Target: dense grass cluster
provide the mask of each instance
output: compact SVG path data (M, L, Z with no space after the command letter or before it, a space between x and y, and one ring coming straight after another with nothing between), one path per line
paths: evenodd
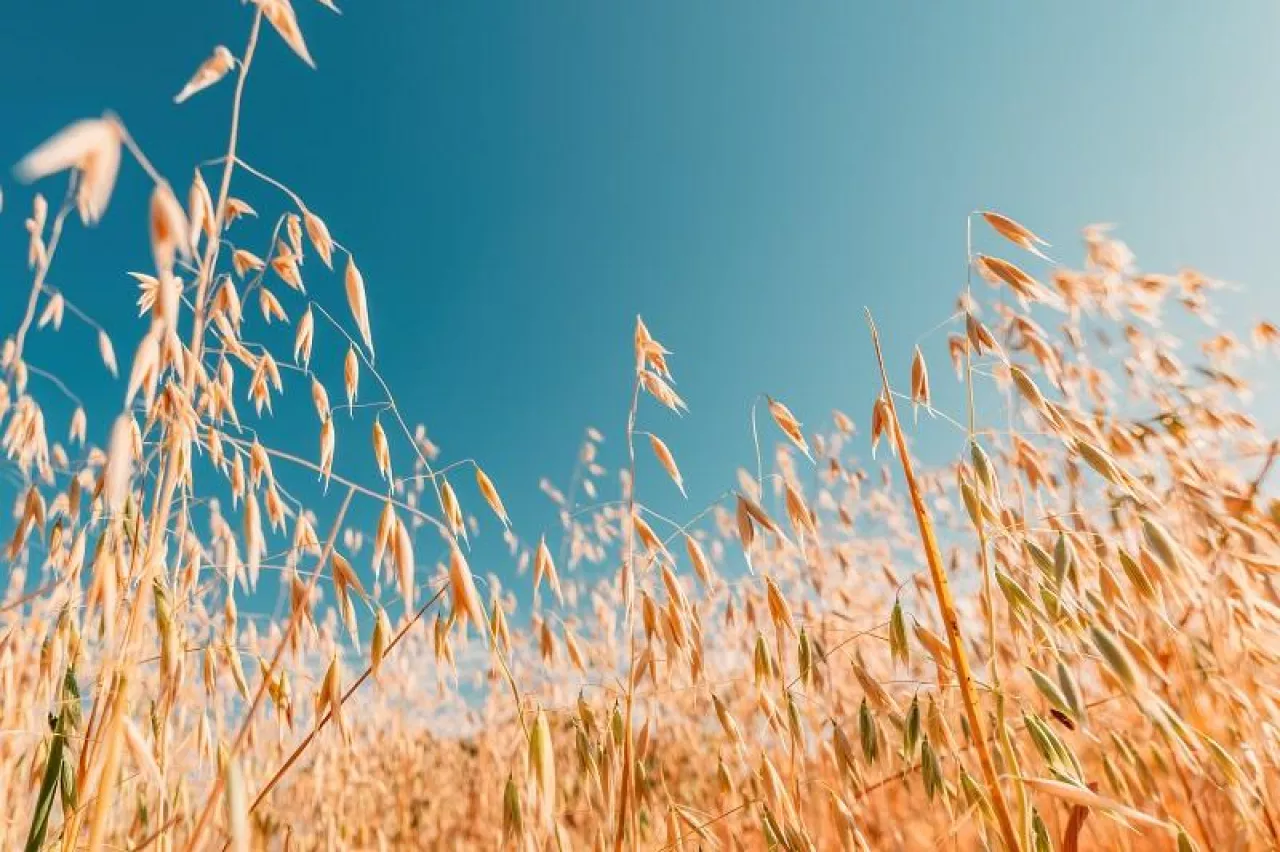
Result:
M1149 275L1105 228L1086 228L1081 269L1060 266L1028 227L992 211L971 216L970 276L943 331L967 406L953 418L933 408L933 373L918 348L911 364L886 364L869 323L866 367L883 381L861 431L846 413L808 430L782 400L761 394L751 414L757 454L713 504L675 520L654 510L646 495L685 491L677 454L659 437L664 419L686 410L660 338L637 319L623 468L607 470L591 429L567 486L542 483L562 522L546 532L512 527L496 486L474 460L448 461L420 427L410 427L376 366L369 300L356 259L298 194L249 165L237 150L241 99L259 38L275 34L311 62L289 0L252 0L250 37L240 57L219 45L177 98L232 91L228 150L197 168L184 205L116 115L73 123L18 165L27 180L68 173L66 200L53 211L39 194L26 221L32 282L27 310L3 348L0 430L14 506L0 609L0 848L9 849L796 849L1280 849L1280 598L1280 510L1266 484L1278 448L1252 417L1241 365L1275 354L1280 330L1262 321L1238 336L1212 323L1215 281L1192 271ZM71 223L101 219L126 158L155 185L147 218L155 268L139 274L138 328L106 330L46 280ZM92 336L106 371L118 370L112 335L131 341L124 407L111 422L91 424L70 386L28 358L51 333ZM502 536L519 589L472 576L473 539ZM925 468L912 443L921 423L952 430L962 456ZM275 416L289 416L314 442L269 440ZM326 306L307 286L331 276L347 304ZM279 576L281 605L264 613L259 581ZM1204 339L1182 349L1161 323ZM45 417L70 407L69 426Z

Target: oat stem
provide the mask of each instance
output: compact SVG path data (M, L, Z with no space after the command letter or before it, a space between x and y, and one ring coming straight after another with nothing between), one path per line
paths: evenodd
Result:
M868 309L866 314L882 384L892 422L892 436L898 449L899 459L907 485L923 548L930 572L934 594L941 619L945 627L968 723L972 732L978 758L1006 847L1011 852L1020 852L1021 848L983 731L972 674L949 581L947 577L931 519L916 478L891 391L877 329Z

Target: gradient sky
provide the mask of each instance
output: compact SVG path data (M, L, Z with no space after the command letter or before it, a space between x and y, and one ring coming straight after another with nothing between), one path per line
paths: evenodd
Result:
M241 151L246 160L291 184L356 253L367 281L380 364L411 420L423 420L448 457L478 457L498 483L525 538L553 519L536 487L540 475L567 480L584 426L599 426L616 454L628 404L631 327L638 312L674 354L672 364L692 413L680 421L652 408L645 419L676 451L696 508L731 483L735 467L752 459L748 407L760 391L785 399L806 424L826 424L834 406L864 421L875 387L861 307L873 309L902 377L915 339L946 317L964 277L964 214L995 207L1036 228L1068 263L1080 262L1079 228L1093 221L1115 222L1145 268L1169 272L1186 263L1249 288L1231 297L1238 329L1261 315L1280 316L1275 234L1280 206L1280 8L1271 2L871 3L835 2L527 3L348 0L339 18L309 0L294 0L319 70L311 73L268 33L250 81ZM7 4L0 33L0 162L11 163L70 120L114 108L174 185L186 186L193 162L222 154L232 87L225 84L175 108L169 100L216 42L241 53L251 11L235 2L48 0ZM124 363L142 331L130 317L135 292L123 269L148 267L142 216L146 179L129 165L105 222L91 233L74 226L50 280L114 330ZM0 317L16 328L27 289L21 224L32 192L5 174L0 234ZM64 331L65 347L37 334L28 351L33 364L60 371L103 419L116 412L122 390L76 360L93 349L88 334ZM237 183L266 212L274 207L256 185ZM338 284L312 287L341 310ZM941 382L943 334L929 338ZM52 178L40 187L56 200L62 181Z

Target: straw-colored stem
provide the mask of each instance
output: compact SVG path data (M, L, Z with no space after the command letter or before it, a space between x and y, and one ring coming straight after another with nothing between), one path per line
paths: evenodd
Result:
M867 317L883 388L892 422L893 434L930 574L939 614L946 630L950 652L958 680L967 720L971 730L980 766L1006 847L1011 852L1020 852L1021 847L983 730L972 673L950 584L948 580L930 516L915 476L891 390L875 323L868 310Z

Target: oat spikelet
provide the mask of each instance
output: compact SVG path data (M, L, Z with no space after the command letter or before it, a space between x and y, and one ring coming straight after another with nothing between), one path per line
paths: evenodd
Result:
M344 386L348 405L354 404L358 391L360 371L359 364L359 359L354 347L349 347L344 362Z
M108 513L112 515L118 514L124 504L133 471L134 454L133 449L133 437L134 425L131 417L122 414L115 422L112 430L106 464L103 475L104 483L103 492Z
M812 461L812 456L798 420L786 405L771 397L766 397L769 410L775 422L792 443L798 448Z
M534 590L536 594L543 579L545 578L557 600L562 600L560 582L556 568L544 536L540 540L535 556L534 565Z
M685 534L686 549L697 576L709 588L712 584L712 576L710 562L702 546L691 535Z
M392 479L392 465L388 440L379 418L375 418L372 430L372 443L375 460L379 471L383 478L389 481Z
M494 513L506 527L511 527L508 515L498 492L492 481L480 467L476 464L475 473L478 487L482 495Z
M246 249L236 249L232 255L232 264L237 276L243 278L247 273L262 269L265 265L264 261L259 257Z
M298 321L295 332L295 339L293 351L295 362L305 367L309 366L314 339L314 316L312 310L310 306Z
M181 104L193 95L212 86L221 80L234 66L236 60L230 51L224 45L217 45L209 58L202 62L194 74L174 99L174 104Z
M553 746L550 729L545 712L540 708L529 736L529 769L533 776L538 796L539 811L541 822L549 831L554 825L556 787L557 782Z
M327 268L332 268L333 241L327 226L322 219L308 209L303 210L303 222L309 239Z
M115 119L109 118L87 119L71 124L26 156L16 167L17 175L26 183L69 168L79 169L80 179L77 191L77 206L83 221L89 225L100 220L109 202L120 165L123 129Z
M188 260L191 255L190 237L191 230L187 222L186 215L172 190L166 182L155 185L150 201L150 235L156 269L164 276L171 273L176 255Z
M373 677L378 678L383 660L393 631L386 610L378 606L370 646L370 666Z
M482 602L478 593L469 567L460 549L455 544L451 547L449 571L450 591L454 617L463 621L469 619L483 634L487 624Z
M328 415L322 422L320 437L320 462L321 476L327 489L331 476L335 450L335 430L332 416Z
M289 0L254 0L259 7L264 17L268 20L288 46L308 65L314 69L315 64L310 54L297 21L295 12Z
M927 408L930 404L930 389L928 372L921 348L917 346L914 353L911 370L911 396L913 403L925 406Z
M396 519L396 526L394 542L394 554L400 588L407 609L412 608L415 595L415 582L416 566L414 555L412 539L407 526L402 520Z
M363 277L356 265L353 258L349 255L344 278L346 294L350 310L359 330L364 343L371 356L374 351L368 311L365 287Z
M1049 260L1040 250L1038 246L1048 247L1050 244L1036 235L1029 229L1008 217L993 211L983 211L982 216L994 230L1012 243L1044 259Z
M681 474L672 453L665 443L655 435L649 434L650 441L653 451L659 462L680 491L683 496L687 497Z

